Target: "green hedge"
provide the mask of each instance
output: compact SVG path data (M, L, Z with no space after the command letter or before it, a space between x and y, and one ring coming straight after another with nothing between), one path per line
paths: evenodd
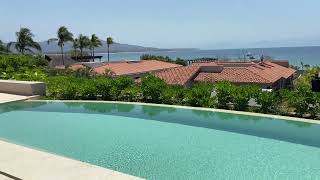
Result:
M320 111L320 93L311 92L309 87L299 88L295 90L285 90L269 92L264 92L256 86L235 86L228 82L221 82L214 85L207 83L198 83L189 88L168 85L162 80L152 75L144 76L140 84L136 84L131 78L123 76L115 78L97 77L85 78L81 78L73 76L53 76L47 78L47 84L48 88L47 93L48 98L55 99L65 99L104 100L142 102L177 105L185 105L197 107L222 108L243 111L250 111L285 115L289 115L289 112L294 111L298 117L307 116L315 119ZM249 107L249 101L251 99L257 103L257 107Z

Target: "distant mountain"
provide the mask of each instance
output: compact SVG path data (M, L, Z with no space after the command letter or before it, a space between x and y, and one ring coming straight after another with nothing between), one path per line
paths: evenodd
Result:
M114 53L117 52L139 52L158 51L183 51L196 50L198 49L189 48L185 48L167 49L163 49L151 47L145 47L136 45L122 44L119 43L115 43L110 46L110 52ZM46 42L39 42L40 45L43 53L60 53L60 48L55 41L49 44ZM106 53L107 51L107 45L106 41L102 41L103 46L100 47L95 49L95 52L98 53ZM64 51L67 52L72 51L72 44L68 42L69 43L66 43L64 47Z

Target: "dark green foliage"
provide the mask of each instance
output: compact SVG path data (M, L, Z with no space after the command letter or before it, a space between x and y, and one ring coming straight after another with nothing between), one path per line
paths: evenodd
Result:
M198 83L194 85L189 90L187 96L187 105L198 107L215 107L216 105L216 101L214 97L212 97L211 93L213 89L213 85L208 83Z
M144 99L145 102L157 103L161 103L161 94L163 91L167 86L165 82L159 78L154 76L155 75L147 75L142 78L141 87L142 92Z

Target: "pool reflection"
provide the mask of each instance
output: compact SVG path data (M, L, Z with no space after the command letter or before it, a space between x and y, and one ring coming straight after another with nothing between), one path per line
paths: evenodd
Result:
M27 102L22 102L12 103L0 106L0 112L21 111L61 112L66 113L89 113L138 118L135 120L153 120L168 123L172 123L204 128L213 129L256 136L265 138L269 138L306 145L320 147L320 138L318 138L320 130L320 125L300 122L280 120L270 120L270 118L256 117L255 116L241 115L208 111L184 109L180 108L154 106L110 103L86 102L37 102L29 101Z

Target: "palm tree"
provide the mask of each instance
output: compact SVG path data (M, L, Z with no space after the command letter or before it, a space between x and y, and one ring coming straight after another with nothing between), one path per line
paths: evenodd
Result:
M57 38L52 38L47 41L48 45L50 42L57 41L58 41L58 46L60 46L61 52L63 63L64 66L64 53L63 48L66 42L74 40L73 39L73 34L70 32L68 30L65 26L62 26L58 29L57 34Z
M79 47L79 42L78 38L74 38L76 39L73 39L72 44L72 46L74 50L74 54L76 58L77 61L78 59L78 54L77 50Z
M9 42L7 45L7 49L10 49L11 46L14 45L16 50L20 53L24 54L27 51L31 53L33 53L33 52L32 48L37 49L35 50L41 51L41 47L40 47L39 43L35 42L33 39L34 36L30 29L26 28L20 28L20 31L18 32L16 32L17 41L15 42Z
M90 45L91 55L93 59L94 62L94 58L95 54L93 53L95 53L95 49L96 47L100 47L102 44L98 37L94 34L92 34L90 41Z
M78 38L79 43L80 55L82 60L83 54L83 49L89 47L90 43L90 39L88 37L81 34L80 34Z
M110 45L114 43L113 38L112 37L108 37L107 40L108 54L108 64L110 60L110 56L109 55L110 53L109 48L110 50Z
M300 64L302 68L302 71L304 71L304 65L303 61L300 61Z

